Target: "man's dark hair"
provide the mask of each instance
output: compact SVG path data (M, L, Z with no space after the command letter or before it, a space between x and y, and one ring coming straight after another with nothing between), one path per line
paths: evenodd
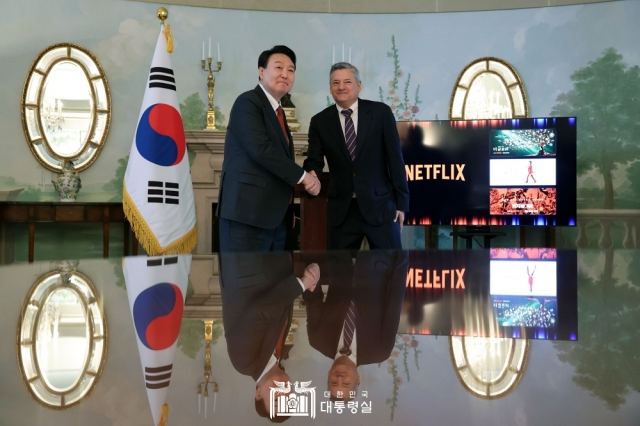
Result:
M291 416L275 416L272 418L270 418L270 414L267 408L268 403L269 403L267 399L255 399L255 409L258 415L265 418L269 419L273 423L281 423L289 419Z
M282 45L277 45L272 48L268 50L263 51L260 55L258 59L258 68L266 68L269 60L270 56L274 54L283 54L289 57L293 63L295 70L296 64L296 57L295 53L291 49L286 46Z

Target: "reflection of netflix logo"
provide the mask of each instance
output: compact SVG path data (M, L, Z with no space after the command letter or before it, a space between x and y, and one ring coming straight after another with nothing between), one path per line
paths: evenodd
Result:
M448 286L452 289L465 289L464 276L466 268L458 269L433 270L425 269L410 268L407 275L406 286L408 288L440 288L444 289Z
M466 164L418 164L414 165L405 165L406 176L408 181L419 180L456 180L465 181L465 177L463 173Z

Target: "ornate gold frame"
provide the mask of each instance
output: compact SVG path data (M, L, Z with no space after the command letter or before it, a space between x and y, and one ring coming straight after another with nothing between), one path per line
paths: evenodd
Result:
M513 371L515 374L515 379L508 389L497 395L490 395L490 386L495 383L499 383L505 377L508 370L512 370L509 366L514 355L514 348L516 339L511 339L511 355L504 372L497 378L487 384L487 392L484 394L480 394L476 391L470 388L462 376L460 371L466 367L458 367L455 360L456 360L453 349L452 338L455 337L459 337L463 338L467 336L449 336L449 349L450 355L456 375L463 387L470 393L479 398L489 400L501 398L509 394L515 389L526 372L528 361L530 355L531 347L529 340L523 339L525 347L521 367L518 371ZM466 347L463 343L463 348L465 359L467 360Z
M465 66L463 70L459 75L454 86L450 97L449 116L449 120L460 120L464 119L464 113L469 90L478 76L487 73L497 76L503 84L509 97L511 108L512 118L524 118L529 117L529 102L524 87L524 83L515 69L507 62L499 58L493 57L483 57L473 61ZM453 117L453 109L454 101L456 97L456 91L460 88L465 90L464 99L462 105L462 116ZM516 82L508 85L503 75L490 69L490 62L495 62L507 68ZM513 98L511 91L512 88L517 88L522 97L524 105L524 115L516 115ZM471 77L468 85L464 85L460 83L470 69L481 62L485 62L485 68L478 71Z
M89 51L81 46L69 43L60 43L49 46L37 56L28 73L23 88L21 104L21 116L23 129L27 143L36 159L46 168L55 172L61 172L66 161L73 161L83 156L90 147L96 148L94 152L87 161L81 164L74 164L76 171L81 171L89 167L96 160L106 141L110 126L112 112L110 90L106 76L97 58ZM56 153L52 150L42 124L42 118L40 112L43 84L54 66L61 61L69 61L74 63L82 69L89 85L93 102L92 107L92 122L83 147L75 156L63 156ZM50 52L62 48L67 48L67 55L51 61L44 71L38 69L39 62ZM87 56L93 62L99 73L92 77L84 64L80 61L72 57L72 50L76 50ZM37 87L36 103L27 103L27 98L33 73L43 76ZM97 110L97 96L94 83L99 80L103 83L106 97L106 108ZM34 110L36 122L39 127L40 137L31 138L27 118L27 109ZM103 133L97 142L92 139L96 129L98 114L106 114L106 119ZM61 162L59 167L52 165L46 161L36 147L37 144L43 144L47 151L52 157Z
M41 276L31 288L23 304L18 323L16 338L16 354L18 363L23 381L30 395L39 403L48 408L56 410L64 410L82 403L92 392L101 376L106 359L108 347L108 334L107 319L100 301L95 287L88 277L76 271L69 273L71 277L76 276L86 284L90 292L90 297L85 299L83 292L79 289L73 288L75 285L70 280L66 283L62 282L49 286L39 297L38 301L32 300L43 283L48 279L62 274L62 270L55 270ZM23 329L25 315L29 306L35 306L39 308L39 301L45 301L52 292L64 287L70 287L79 297L86 313L89 326L89 351L87 355L81 376L73 387L63 392L51 389L44 380L41 380L42 376L37 359L34 336L37 332L41 309L37 312L33 321L29 340L22 341L21 337ZM50 404L38 397L32 387L32 383L39 380L46 391L52 395L60 396L61 404L57 405ZM72 394L82 384L84 376L93 376L94 380L87 388L79 399L69 404L65 404L65 395ZM36 376L29 378L25 369L21 348L29 345L35 369ZM103 339L102 353L97 372L88 371L89 363L94 355L94 341ZM91 313L89 306L95 303L102 317L102 335L95 335L95 319Z

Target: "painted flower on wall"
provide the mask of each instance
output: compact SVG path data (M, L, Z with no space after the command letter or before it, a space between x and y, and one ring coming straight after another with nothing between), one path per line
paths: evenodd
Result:
M420 84L416 88L413 103L409 102L409 90L411 79L411 74L407 73L407 78L404 84L404 89L403 93L397 93L400 85L399 79L404 78L404 71L400 68L398 50L395 43L395 36L391 36L392 48L387 54L388 57L393 58L394 64L393 79L388 82L388 94L385 99L383 94L383 90L380 85L379 92L380 101L388 103L396 119L402 121L412 121L416 120L416 115L419 111L418 104L422 103L419 98Z
M387 372L392 376L393 392L391 398L387 398L386 404L390 405L391 411L390 419L393 421L395 412L398 402L399 389L405 379L399 375L398 368L400 364L399 358L402 354L402 359L401 363L408 382L410 381L409 365L408 356L411 349L413 349L416 369L419 371L418 356L421 351L417 350L418 342L413 335L405 335L396 335L395 346L388 360Z

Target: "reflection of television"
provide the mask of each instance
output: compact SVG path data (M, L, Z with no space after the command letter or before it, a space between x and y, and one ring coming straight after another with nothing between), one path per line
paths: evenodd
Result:
M490 292L493 308L500 326L509 327L527 327L552 328L556 326L558 313L557 292L557 265L555 253L541 260L541 253L527 250L518 250L524 255L520 257L509 257L508 252L519 253L514 249L506 251L507 255L492 251L490 265Z
M450 121L397 122L398 130L401 140L410 195L410 208L406 215L406 224L479 225L531 225L576 226L576 119L563 117L547 118Z
M547 339L554 340L577 340L577 251L559 250L552 248L493 248L489 250L418 251L410 252L410 257L403 311L399 325L399 333Z

